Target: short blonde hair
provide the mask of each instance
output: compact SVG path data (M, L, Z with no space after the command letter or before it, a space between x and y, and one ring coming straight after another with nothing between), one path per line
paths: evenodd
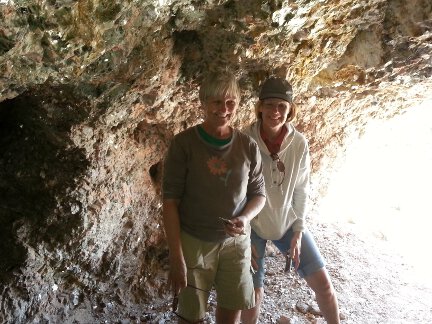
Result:
M228 95L233 96L237 99L237 104L240 100L240 89L237 80L233 73L227 72L211 72L205 76L201 84L199 92L199 97L201 104L205 104L209 98L214 97L219 97Z
M288 102L288 103L290 106L290 111L285 122L290 122L295 119L295 118L297 114L297 106L292 102ZM263 103L263 100L258 100L258 101L255 106L255 113L256 117L258 120L262 120L262 114L259 110L261 107Z

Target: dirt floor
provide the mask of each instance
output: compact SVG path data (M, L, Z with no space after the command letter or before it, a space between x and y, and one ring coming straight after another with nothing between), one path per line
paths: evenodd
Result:
M332 223L315 223L309 227L327 261L327 267L338 295L340 307L343 318L342 323L417 323L432 323L432 281L416 273L414 267L408 264L404 258L398 254L383 235L367 231L353 223L348 222ZM322 317L314 313L316 303L313 292L296 273L288 274L283 273L284 257L276 250L269 249L266 263L267 267L266 293L259 323L277 323L282 316L286 317L290 323L326 323ZM145 321L149 323L175 323L177 318L169 311L170 300L155 302L153 309L148 311ZM214 323L214 311L215 299L212 293L209 303L209 310L206 323Z

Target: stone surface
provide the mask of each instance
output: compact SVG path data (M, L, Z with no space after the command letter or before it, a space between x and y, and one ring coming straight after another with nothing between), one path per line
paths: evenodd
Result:
M238 74L243 93L242 107L234 124L240 127L253 120L253 107L260 82L268 75L286 76L293 82L300 114L295 124L309 139L313 162L313 199L316 203L327 187L330 173L343 155L344 146L361 133L369 120L390 118L426 98L432 90L432 3L428 0L401 0L337 1L315 0L281 1L227 1L65 0L6 0L0 2L0 228L2 239L0 249L1 322L100 322L152 318L152 299L166 296L167 251L161 226L160 182L162 169L161 163L171 136L201 120L196 88L203 72L224 66Z

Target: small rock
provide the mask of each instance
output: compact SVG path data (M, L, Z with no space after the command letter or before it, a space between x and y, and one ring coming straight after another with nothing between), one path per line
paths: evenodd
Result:
M313 304L309 305L308 312L309 312L314 315L322 316L322 312L321 311L316 303L311 303Z
M293 324L289 318L283 315L281 315L279 319L278 319L276 323L279 324Z
M306 314L308 311L309 307L310 306L306 304L306 303L302 301L298 301L296 305L296 309L300 312L304 314Z
M344 314L346 313L340 312L339 311L339 316L340 320L346 320L347 318L348 317Z
M274 247L270 244L267 244L266 249L265 255L269 257L274 257L276 255L276 251Z

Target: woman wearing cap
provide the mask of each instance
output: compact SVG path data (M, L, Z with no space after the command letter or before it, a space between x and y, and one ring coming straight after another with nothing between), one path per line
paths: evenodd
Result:
M241 312L243 323L258 323L260 305L263 299L264 291L263 287L264 275L264 254L267 241L271 240L280 251L287 256L287 266L293 260L295 268L300 276L303 277L316 294L316 299L322 313L328 323L339 323L339 313L336 295L318 248L311 234L306 228L305 220L308 202L310 170L310 159L309 150L306 138L290 123L296 117L296 108L292 100L292 87L286 80L278 78L269 78L262 86L259 96L259 100L255 109L257 120L244 131L256 140L261 151L267 198L265 206L257 216L251 222L252 229L251 236L252 248L254 256L252 261L257 268L254 277L255 294L257 303L253 309Z
M175 136L170 144L165 160L163 182L163 219L168 242L170 267L169 282L174 294L173 310L179 318L179 323L201 323L205 316L210 290L214 287L217 295L216 322L226 324L239 323L241 310L251 308L255 305L254 288L251 271L250 221L263 207L265 200L265 191L261 159L258 146L250 137L230 127L230 122L235 115L240 99L240 91L235 77L228 73L211 73L204 79L199 92L201 107L205 115L203 123L189 128ZM175 307L178 293L178 311Z

